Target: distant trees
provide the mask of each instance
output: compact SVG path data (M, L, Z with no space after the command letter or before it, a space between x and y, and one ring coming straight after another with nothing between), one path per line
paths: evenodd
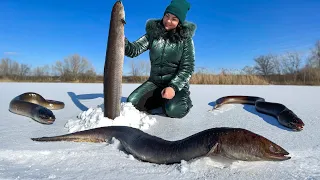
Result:
M32 75L36 77L46 76L50 76L50 70L51 68L47 65L43 66L37 67L33 69Z
M31 69L31 67L29 65L25 64L20 64L20 74L18 75L22 76L26 76L30 73Z
M320 68L320 40L318 40L315 45L315 47L311 50L311 54L308 60L308 65L311 67L316 68Z
M21 77L26 76L30 74L30 66L29 66L25 64L19 64L19 63L8 58L3 58L2 60L1 58L0 69L0 76L5 77L10 77L16 79L16 77L21 76Z
M59 60L55 62L55 65L53 65L53 71L54 71L56 75L60 76L62 81L67 81L86 80L84 81L94 80L94 78L96 74L94 69L92 65L86 58L82 57L77 54L72 55L66 58L62 61Z
M150 72L151 66L150 61L144 60L135 60L131 59L129 62L129 76L125 77L124 82L131 82L136 83L141 82L146 80Z
M257 74L267 76L267 75L278 74L278 75L283 74L293 74L298 72L301 68L302 59L301 55L297 52L288 52L281 55L270 55L272 54L266 55L262 55L254 59L256 65L252 68L246 65L244 69L243 67L243 71L247 72L249 74Z
M251 66L245 66L242 70L243 73L248 75L252 75L256 74L255 68Z
M272 73L279 75L283 74L283 68L284 70L283 64L280 59L279 56L275 56L274 54L274 58L272 62L274 67L274 72Z
M281 62L283 69L283 73L288 74L293 74L298 72L301 66L302 59L300 54L296 52L289 52L285 54L282 59L282 64Z
M1 60L0 69L0 75L3 76L7 76L11 73L12 61L10 59L6 58L5 58Z
M130 70L129 74L134 77L139 76L147 76L150 72L150 70L151 66L149 61L141 60L130 60L129 64L130 68Z
M274 71L274 64L273 62L275 57L272 55L262 55L258 57L254 59L254 60L256 64L254 68L258 74L266 76L272 74Z
M1 59L0 68L0 76L3 78L9 78L15 80L24 80L29 79L33 80L40 79L48 79L49 76L58 76L61 81L78 81L85 82L94 81L96 77L96 73L93 67L89 61L85 58L76 54L66 58L62 61L57 60L53 66L46 65L37 67L32 69L29 65L25 64L21 64L8 58Z
M314 83L318 84L320 81L320 39L315 44L314 48L312 48L307 59L303 60L301 53L294 51L288 52L278 55L273 54L261 55L255 58L254 61L255 62L254 66L245 66L242 70L243 73L249 75L259 75L263 76L268 79L271 83L274 82L282 82L291 83L301 82L309 84L314 84ZM303 66L303 61L305 62Z
M241 69L241 70L227 69L222 68L216 72L205 67L195 67L195 72L191 79L191 83L202 84L297 84L320 85L320 40L318 40L308 54L302 54L296 51L286 52L282 54L274 54L260 55L253 59L254 63L250 66L248 65ZM31 66L27 64L21 64L9 58L2 58L0 61L0 79L5 79L16 81L47 81L80 82L99 82L103 81L103 75L97 75L93 66L88 59L77 54L73 54L61 60L54 62L53 65L47 65L31 68ZM137 83L145 81L148 77L151 67L150 60L132 60L128 62L129 68L129 76L124 76L123 82L135 82Z

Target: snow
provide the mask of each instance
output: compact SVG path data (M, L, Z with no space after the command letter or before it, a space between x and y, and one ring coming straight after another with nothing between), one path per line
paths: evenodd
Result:
M65 126L67 128L69 133L89 129L106 126L128 126L136 128L143 130L146 130L157 121L152 116L151 119L148 115L143 112L138 111L131 103L122 102L120 108L120 115L113 120L106 117L104 117L104 113L101 107L92 108L92 107L85 111L81 112L77 117L79 119L72 119L67 122Z
M1 100L0 107L1 118L0 123L0 179L157 179L161 180L182 179L306 179L320 179L320 113L318 109L320 105L320 87L302 86L279 86L267 85L263 86L227 85L191 85L191 97L194 105L189 114L181 119L168 118L161 115L152 115L137 111L130 103L125 103L126 98L139 84L123 84L122 91L121 115L114 120L103 117L103 84L45 83L0 83ZM169 140L177 140L188 136L211 127L238 127L247 129L263 136L278 144L289 152L292 159L285 161L264 161L248 162L231 160L221 157L205 157L170 165L160 165L139 161L119 148L119 142L115 139L110 143L52 142L34 142L29 138L36 137L60 135L81 130L110 125L124 125L138 128L150 134ZM266 101L282 103L295 112L305 123L304 131L296 132L292 131L280 125L273 117L257 112L253 106L237 104L225 105L217 110L212 110L215 100L225 95L247 95L264 97ZM36 122L29 118L8 112L8 106L11 99L22 93L31 91L36 92L48 99L63 101L65 105L64 109L53 111L57 120L51 125L44 125Z

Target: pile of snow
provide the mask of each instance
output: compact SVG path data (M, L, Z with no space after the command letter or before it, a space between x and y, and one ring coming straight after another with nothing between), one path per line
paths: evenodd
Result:
M72 119L68 120L65 126L70 133L85 130L99 127L110 126L128 126L136 128L143 130L147 130L151 126L155 124L156 120L154 117L150 117L145 113L138 110L129 102L122 102L121 104L120 115L113 120L106 117L104 117L104 113L101 107L94 108L90 108L87 110L80 113L77 117L79 119Z

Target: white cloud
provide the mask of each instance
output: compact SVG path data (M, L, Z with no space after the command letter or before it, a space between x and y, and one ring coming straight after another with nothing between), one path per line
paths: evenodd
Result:
M19 53L11 51L6 51L8 52L4 52L4 55L17 55Z

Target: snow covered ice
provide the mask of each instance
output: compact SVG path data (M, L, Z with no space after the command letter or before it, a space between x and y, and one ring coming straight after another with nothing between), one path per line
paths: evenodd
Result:
M269 85L265 86L225 85L191 85L191 97L194 105L189 114L181 119L170 118L159 115L152 115L137 111L130 103L121 102L121 115L113 121L103 117L103 85L95 83L91 84L57 83L0 83L1 96L0 111L2 117L0 121L0 179L157 179L161 180L186 179L306 179L320 179L320 113L319 109L320 105L320 87L300 86L277 86ZM235 161L220 157L209 158L209 157L200 158L171 165L160 165L139 161L119 148L119 143L115 138L112 144L104 143L58 142L35 142L29 139L33 137L52 136L98 127L112 125L124 125L138 128L148 133L169 140L178 140L203 130L213 127L238 127L247 129L263 136L278 144L290 153L291 159L286 161L261 161L255 162ZM217 110L212 110L215 100L226 95L247 95L264 97L266 101L282 103L295 112L305 123L304 131L298 132L292 131L280 125L273 117L259 113L250 105L233 104L223 106ZM21 93L34 91L46 98L65 102L65 109L53 111L57 120L51 125L44 125L36 122L32 119L14 114L8 111L8 107L10 100ZM123 84L122 89L123 100L140 84Z

